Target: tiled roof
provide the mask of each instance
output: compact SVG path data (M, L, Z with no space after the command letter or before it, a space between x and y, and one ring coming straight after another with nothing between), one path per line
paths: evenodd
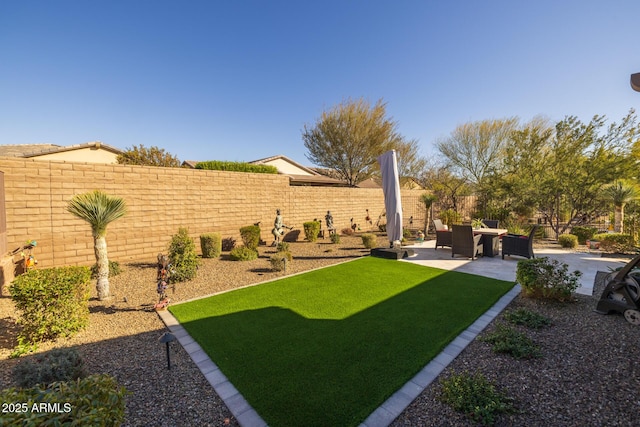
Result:
M49 150L62 147L54 144L10 144L8 145L0 145L0 156L19 157L23 157L26 155L36 152L40 152L44 150Z

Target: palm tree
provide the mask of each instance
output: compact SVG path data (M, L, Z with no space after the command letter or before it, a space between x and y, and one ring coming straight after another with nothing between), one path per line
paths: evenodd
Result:
M97 267L97 282L96 287L98 295L98 299L102 301L110 298L109 282L108 278L109 274L109 264L107 252L106 237L106 229L108 224L115 220L120 218L126 214L126 205L123 199L119 197L111 196L98 190L76 195L68 202L67 211L79 218L85 220L90 224L94 240L94 249Z
M431 209L432 204L437 200L436 196L432 194L425 193L420 195L420 201L425 207L425 215L424 232L425 236L427 235L428 227L430 219Z
M637 188L622 181L616 181L615 183L605 188L605 194L613 201L615 208L615 216L614 231L616 232L623 233L624 212L624 208L627 203L637 198L638 194Z

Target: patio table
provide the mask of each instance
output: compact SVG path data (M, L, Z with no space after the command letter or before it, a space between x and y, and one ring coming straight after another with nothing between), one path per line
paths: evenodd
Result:
M483 243L483 256L493 257L499 254L499 242L500 236L506 235L509 231L507 229L489 228L479 228L473 230L474 234L481 234Z

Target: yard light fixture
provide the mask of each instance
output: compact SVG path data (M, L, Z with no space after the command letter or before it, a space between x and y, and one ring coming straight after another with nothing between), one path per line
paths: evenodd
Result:
M632 88L636 91L640 92L640 73L634 73L636 74L631 74L630 83Z
M165 332L159 339L160 342L166 344L167 366L168 369L171 369L170 354L170 350L169 346L170 342L175 341L176 337L172 334L168 332Z

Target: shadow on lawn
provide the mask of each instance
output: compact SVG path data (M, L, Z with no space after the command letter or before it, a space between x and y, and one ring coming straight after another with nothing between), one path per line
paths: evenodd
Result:
M342 319L306 318L288 308L271 307L241 311L219 316L213 315L181 324L205 350L247 400L270 425L358 425L389 396L407 382L461 332L496 302L514 284L481 277L469 282L468 275L446 272Z

